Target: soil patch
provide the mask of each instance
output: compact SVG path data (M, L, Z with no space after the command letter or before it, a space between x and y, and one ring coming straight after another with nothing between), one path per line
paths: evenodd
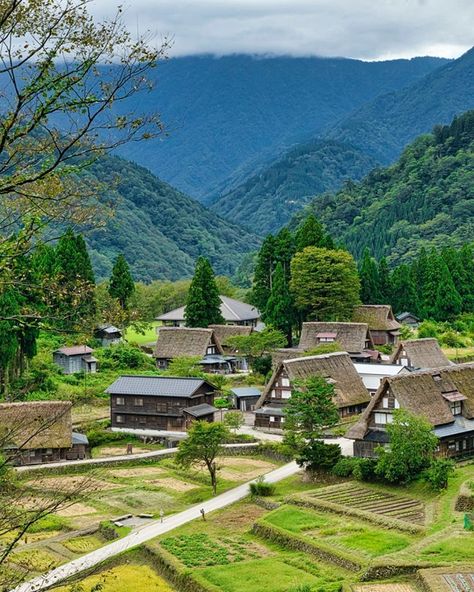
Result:
M258 519L268 512L268 510L260 506L253 504L245 504L245 506L237 506L223 513L219 513L212 519L214 523L224 528L228 529L232 532L236 530L248 530L249 524L253 524Z
M162 487L182 493L199 487L198 485L186 482L171 477L160 479L150 481L150 483L158 487Z
M358 586L354 588L354 592L416 592L417 589L411 585L406 583L391 583L387 584L378 584L374 585Z
M223 457L217 460L220 467L219 474L224 479L232 481L249 480L270 471L275 468L274 464L270 462L258 459L254 459L234 457Z
M33 488L49 491L59 491L63 492L80 491L89 493L97 491L108 490L117 488L119 484L115 484L104 481L98 479L80 476L65 476L63 477L43 478L32 480L27 482L27 485Z
M104 447L99 449L97 454L97 458L104 457L119 456L123 456L127 455L127 450L125 446L120 447ZM143 448L134 448L133 453L128 456L132 456L135 454L139 454L151 452L153 451L153 449Z
M56 512L59 516L66 517L71 517L80 516L84 515L97 513L97 510L94 508L81 503L75 503L71 505Z
M139 468L129 468L109 470L106 474L116 477L123 478L146 477L154 477L166 473L166 469L155 467L145 467Z

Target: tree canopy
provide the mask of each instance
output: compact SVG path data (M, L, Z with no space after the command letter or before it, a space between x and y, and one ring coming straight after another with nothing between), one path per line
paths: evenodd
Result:
M207 327L211 324L223 324L224 322L220 309L221 304L219 292L213 270L208 260L203 257L199 257L196 263L195 272L187 296L185 314L186 325L189 327Z

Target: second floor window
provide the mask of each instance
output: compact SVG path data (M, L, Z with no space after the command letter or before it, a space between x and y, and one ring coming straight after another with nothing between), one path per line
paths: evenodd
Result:
M137 406L142 407L143 405L143 398L135 398L134 401L134 405Z
M121 406L125 405L125 398L123 397L116 397L116 404L117 406Z
M461 415L462 413L462 401L457 401L450 403L451 410L454 416L455 415Z

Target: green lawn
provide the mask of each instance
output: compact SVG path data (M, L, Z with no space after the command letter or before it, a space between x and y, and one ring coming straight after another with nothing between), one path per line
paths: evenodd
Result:
M423 559L433 561L454 562L467 561L472 562L474 558L474 533L467 532L463 535L453 536L448 538L444 538L440 542L429 545L421 550L420 554Z
M136 343L140 345L155 341L157 336L156 333L156 328L160 323L154 320L145 331L144 333L138 332L132 328L128 328L125 335L126 340L130 343Z

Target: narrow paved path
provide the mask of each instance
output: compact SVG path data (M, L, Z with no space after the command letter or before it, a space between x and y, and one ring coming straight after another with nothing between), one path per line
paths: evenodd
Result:
M153 521L121 539L63 565L51 571L47 574L25 583L15 588L12 592L34 592L45 589L64 580L91 568L123 552L131 549L197 518L201 517L200 509L204 509L206 514L221 509L246 497L249 493L249 485L254 479L205 502L196 505L184 511L166 518L162 522L159 520ZM274 483L294 474L300 470L294 461L270 472L265 475L266 481Z

